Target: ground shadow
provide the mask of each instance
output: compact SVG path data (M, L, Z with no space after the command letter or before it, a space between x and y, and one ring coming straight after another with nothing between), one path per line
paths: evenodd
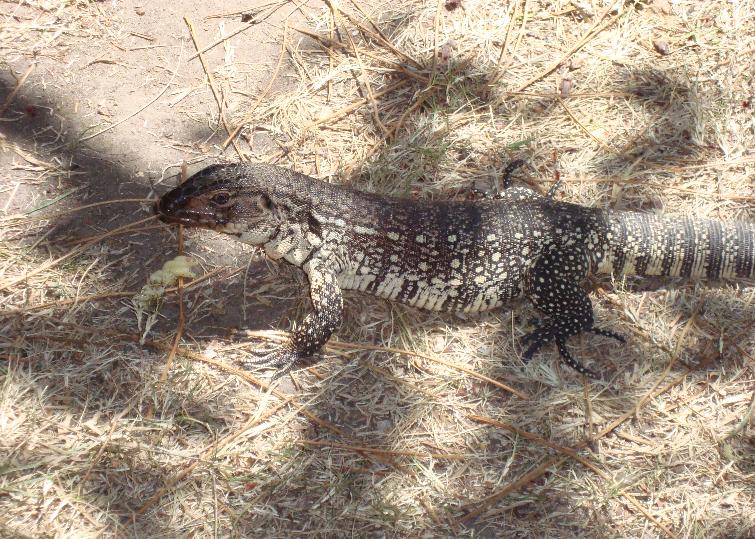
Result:
M173 434L189 438L210 433L210 438L231 428L223 402L209 403L202 391L184 391L185 381L196 376L190 363L178 363L162 388L143 401L144 387L161 369L165 354L155 355L136 343L124 344L116 335L133 333L137 327L127 299L105 299L84 304L72 309L19 312L0 312L3 339L13 344L9 349L15 359L1 364L5 380L24 381L54 410L66 409L70 418L93 417L107 421L125 412L118 420L144 421L146 410L151 409L156 432L163 430L164 421L170 421ZM141 177L132 162L128 162L130 149L80 143L80 126L59 112L65 109L53 91L28 93L24 87L10 99L17 82L7 71L0 74L0 103L9 103L0 126L4 144L57 165L29 195L55 200L60 192L74 194L53 207L55 211L113 199L145 199L151 196L154 177ZM79 458L92 459L83 483L77 466L71 465L71 475L57 473L60 482L75 485L85 500L116 518L115 527L129 526L142 518L133 513L153 492L154 485L165 485L176 468L161 459L146 462L126 440L99 443ZM102 290L138 290L174 249L174 231L163 225L148 230L133 231L97 244L92 258L107 267ZM42 229L34 229L20 238L40 264L64 254L85 239L151 215L150 204L126 203L102 206L61 216ZM23 443L5 453L2 466L23 476L32 464L46 461L46 454ZM273 307L250 309L250 327L266 330L279 315ZM242 281L216 280L210 283L213 292L226 297L241 297ZM169 335L175 326L175 311L169 304L165 316L155 329L156 339ZM171 534L158 517L139 527L140 533L153 537ZM234 327L240 318L234 309L216 313L212 321L215 327ZM186 316L192 327L204 327L208 320L196 319L189 308ZM200 292L186 292L187 301L200 299ZM82 272L75 264L60 271ZM7 472L4 478L13 483L14 472ZM176 391L171 385L175 379L183 389Z

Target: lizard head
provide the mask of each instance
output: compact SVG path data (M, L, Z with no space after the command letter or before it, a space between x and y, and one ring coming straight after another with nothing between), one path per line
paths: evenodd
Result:
M233 234L244 232L243 227L249 227L260 222L267 222L271 220L273 207L271 199L264 186L251 184L248 173L238 165L211 165L198 172L160 198L155 205L155 211L162 221L192 227L200 227Z

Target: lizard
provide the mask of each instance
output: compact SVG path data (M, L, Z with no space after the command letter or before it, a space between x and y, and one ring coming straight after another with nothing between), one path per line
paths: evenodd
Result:
M313 310L294 326L289 341L264 358L246 361L244 367L274 367L274 380L295 368L316 362L316 355L343 321L343 290L355 290L418 308L446 312L478 312L497 309L510 300L525 296L543 316L521 340L527 347L522 356L527 361L545 345L554 342L564 363L587 377L598 378L598 374L582 365L567 348L567 340L587 331L625 342L622 335L595 325L592 302L582 283L589 274L616 274L717 279L752 279L755 272L755 224L747 221L718 221L685 216L662 216L651 212L621 211L583 206L554 199L554 187L545 195L512 183L512 173L522 162L514 161L504 171L501 192L475 200L430 200L389 197L328 183L286 168L260 163L215 164L204 168L161 197L154 206L157 214L165 223L210 229L262 248L270 259L284 261L305 271Z

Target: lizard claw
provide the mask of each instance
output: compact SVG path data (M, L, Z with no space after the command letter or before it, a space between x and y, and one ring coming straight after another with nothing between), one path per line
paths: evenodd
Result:
M592 379L599 379L597 373L585 367L573 357L566 347L566 340L563 338L556 338L559 353L564 363L579 373Z
M258 359L245 359L240 362L241 366L247 370L255 370L259 367L268 367L276 369L276 371L271 378L271 382L275 381L289 372L298 364L301 358L295 351L282 348L269 353Z

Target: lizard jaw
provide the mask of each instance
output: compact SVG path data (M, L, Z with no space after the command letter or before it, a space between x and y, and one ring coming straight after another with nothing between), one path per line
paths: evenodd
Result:
M160 220L168 224L180 224L186 226L193 227L212 228L221 227L227 223L227 217L223 216L192 199L187 201L179 197L173 196L173 192L169 192L158 200L154 206L154 211Z

